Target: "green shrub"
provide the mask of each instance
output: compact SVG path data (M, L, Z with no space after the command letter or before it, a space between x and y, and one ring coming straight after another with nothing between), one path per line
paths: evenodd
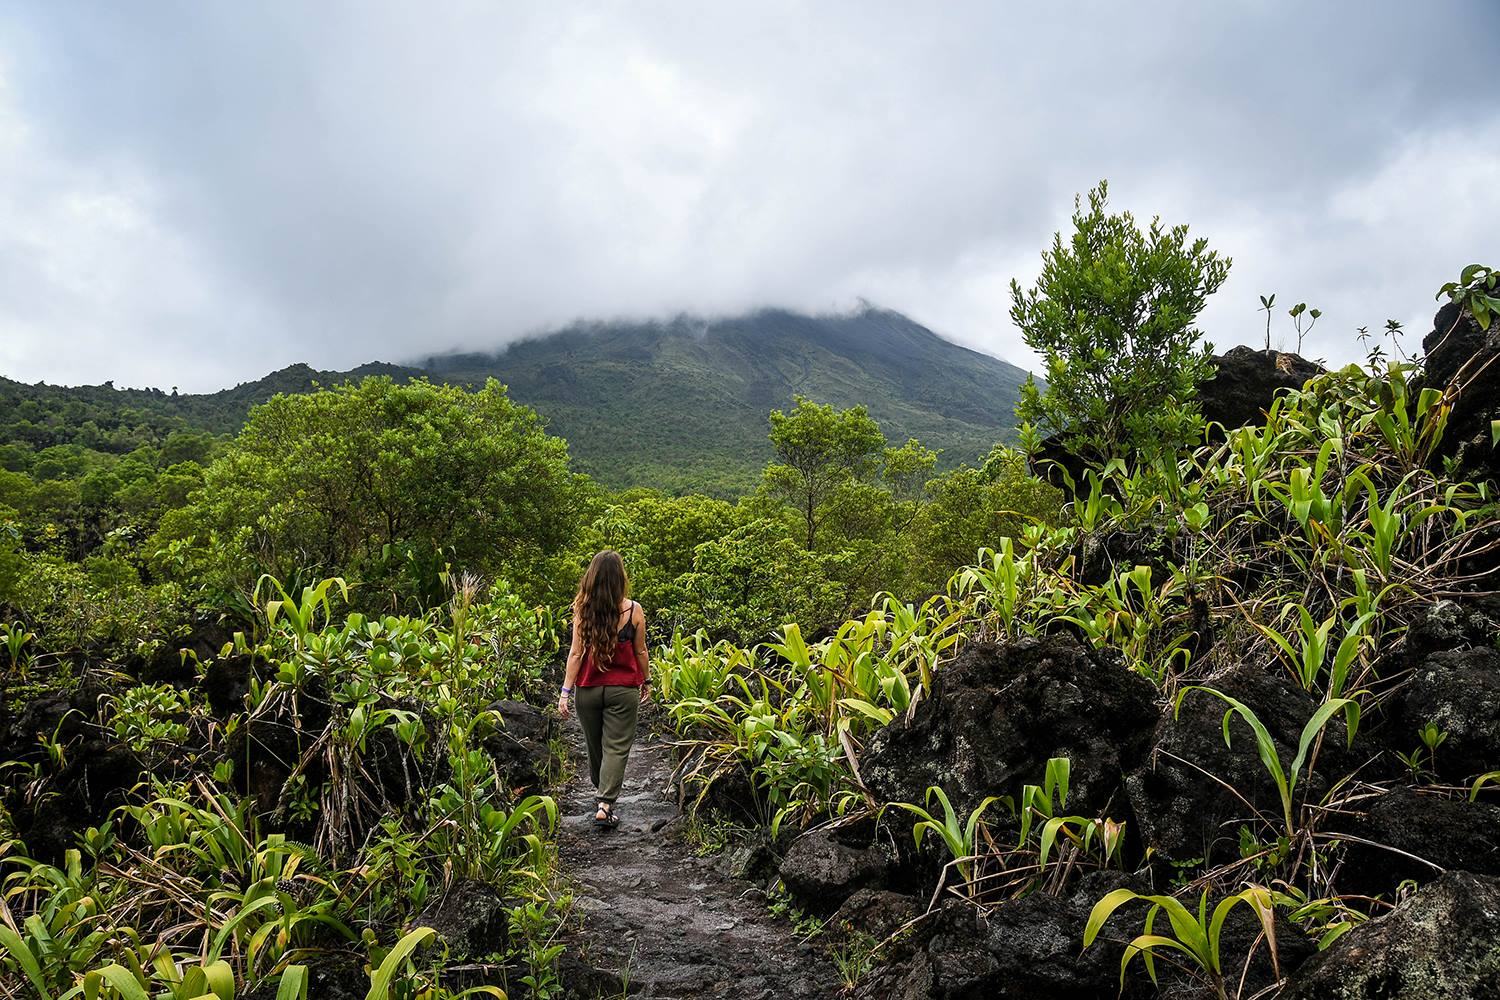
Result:
M1026 292L1013 280L1011 317L1026 341L1046 362L1046 389L1028 380L1016 412L1021 419L1062 434L1070 450L1101 465L1111 457L1170 455L1197 440L1201 423L1192 397L1197 384L1211 374L1208 347L1198 345L1201 334L1193 325L1206 300L1226 279L1231 261L1209 250L1203 238L1189 242L1187 225L1166 228L1155 218L1143 232L1129 213L1108 214L1106 182L1089 192L1087 211L1076 198L1071 237L1055 236L1035 286Z

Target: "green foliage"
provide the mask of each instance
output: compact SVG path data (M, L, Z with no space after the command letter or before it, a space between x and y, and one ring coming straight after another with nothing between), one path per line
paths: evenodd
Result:
M1294 886L1288 886L1284 890L1272 891L1275 904L1285 909L1287 920L1315 937L1318 950L1325 950L1343 935L1369 919L1369 914L1355 907L1359 900L1348 900L1338 897L1309 898L1306 892Z
M654 664L662 697L685 744L698 749L698 764L690 778L706 789L719 774L731 768L747 768L759 795L756 805L764 821L776 828L788 816L798 821L850 808L862 799L853 770L860 739L910 709L958 640L955 613L942 614L940 598L916 609L885 595L876 610L846 623L830 638L809 645L797 624L785 626L782 641L748 649L723 642L711 645L701 636L659 650Z
M526 971L520 978L521 984L527 988L529 996L542 1000L563 996L563 987L557 966L566 946L558 940L563 925L551 908L536 901L527 901L509 911L509 926L516 930L524 948L520 963Z
M840 982L846 990L855 990L874 967L880 943L865 931L851 928L845 936L844 942L832 951L831 957L838 972Z
M129 966L115 963L87 972L81 985L64 996L69 997L80 994L88 1000L98 997L143 1000L154 997L164 1000L235 1000L236 984L232 968L220 959L179 969L172 961L150 961L149 951L143 949L141 955L129 954ZM307 1000L307 966L290 966L280 975L276 1000Z
M1199 422L1191 397L1198 382L1210 375L1207 348L1197 346L1201 334L1192 324L1208 298L1225 280L1231 262L1208 249L1206 239L1189 240L1185 224L1167 229L1155 218L1143 233L1129 213L1108 214L1106 182L1088 193L1088 210L1075 198L1074 230L1066 243L1060 232L1043 256L1043 270L1035 286L1026 292L1013 280L1011 317L1030 347L1045 358L1047 383L1044 391L1028 381L1017 409L1018 417L1063 434L1071 450L1101 464L1114 456L1171 454L1197 437Z
M1468 798L1471 802L1476 801L1481 791L1486 784L1500 784L1500 771L1491 771L1477 777L1470 786Z
M1290 762L1249 707L1225 695L1224 737L1246 724L1282 808L1239 827L1240 855L1226 863L1159 859L1202 895L1197 913L1157 895L1121 966L1179 953L1223 991L1222 915L1243 901L1266 921L1270 900L1325 946L1380 904L1338 895L1341 836L1320 826L1358 801L1346 776L1328 775L1317 803L1305 793L1328 725L1340 714L1352 741L1417 610L1462 582L1494 519L1490 489L1432 472L1450 408L1440 389L1414 390L1415 370L1373 357L1275 400L1263 425L1230 430L1222 443L1179 453L1190 410L1106 417L1097 458L1139 433L1163 445L1099 462L1070 501L1027 475L1021 454L996 446L984 464L934 475L935 455L915 441L889 449L871 410L808 403L772 417L773 462L759 491L738 503L636 491L606 498L570 473L565 448L494 384L478 392L378 380L264 405L232 446L172 428L148 440L97 441L72 414L53 421L33 394L21 398L13 439L0 441L0 621L0 661L61 683L75 661L154 658L194 610L229 616L250 690L226 716L170 686L134 685L100 700L99 730L146 757L152 776L54 868L3 845L0 975L40 995L201 995L274 987L288 1000L307 990L301 964L327 948L366 954L373 995L445 995L423 933L402 936L410 919L456 879L485 879L510 900L512 938L502 962L531 995L556 994L560 917L553 798L512 784L493 751L504 723L494 703L549 691L560 640L559 606L585 553L608 546L624 551L652 620L656 687L701 792L733 770L750 779L749 810L772 830L884 807L860 779L860 760L876 730L913 714L963 645L1066 633L1120 657L1177 704L1230 659L1286 670L1316 702ZM1101 187L1069 245L1056 241L1041 283L1016 308L1066 348L1094 329L1133 349L1195 353L1192 317L1228 266L1184 233L1105 214ZM886 815L909 814L919 844L936 834L963 884L950 887L978 907L1031 892L1062 893L1074 871L1154 860L1125 857L1123 823L1068 813L1071 762L1059 756L1021 794L1003 834L986 799L962 816L940 787ZM12 802L35 810L79 751L64 721L12 766ZM1447 734L1428 724L1406 764L1425 781ZM1184 398L1181 372L1129 385L1128 399ZM1489 272L1465 269L1464 309L1482 306ZM868 967L873 948L858 942L840 959L851 980ZM729 821L706 813L694 819L703 842L722 842ZM1065 364L1057 405L1093 375ZM1096 374L1106 383L1152 367L1140 359ZM1129 894L1094 912L1088 943ZM265 755L275 752L287 765L266 788ZM1477 799L1496 777L1484 774L1467 789ZM1110 541L1141 543L1119 562ZM261 830L266 816L301 839ZM1166 912L1173 937L1153 931Z
M1420 744L1408 753L1397 751L1397 757L1406 767L1413 781L1419 783L1429 782L1436 777L1436 750L1448 739L1449 734L1440 728L1433 722L1429 721L1415 731Z
M204 488L194 493L189 506L165 519L157 545L193 539L194 570L243 593L264 572L286 579L298 569L320 575L348 574L362 581L369 600L400 606L422 593L431 592L431 573L443 567L432 555L442 553L450 562L534 585L548 579L552 554L572 540L586 497L583 480L569 472L565 442L545 434L537 414L510 401L499 383L491 383L475 392L419 382L400 385L379 377L312 395L278 396L254 410L240 435L206 472ZM410 581L406 572L413 558L436 566L425 581Z
M1003 538L1019 538L1030 524L1056 525L1061 515L1062 493L1028 472L1023 454L997 444L981 468L962 466L926 482L926 502L920 507L908 531L905 546L904 592L913 595L942 592L955 570L973 563L980 548L993 548Z
M996 796L987 797L972 810L966 820L960 820L944 790L936 785L927 789L926 804L930 808L935 797L942 806L942 818L938 819L926 808L912 803L896 802L889 805L908 811L918 818L912 830L915 843L919 848L925 834L932 832L940 838L956 866L966 888L972 893L974 882L973 860L982 850L981 838L987 836L981 828L982 817L990 805L1001 800Z
M1294 816L1295 792L1314 742L1336 714L1345 713L1347 738L1352 745L1360 713L1358 702L1350 698L1331 698L1319 706L1304 726L1299 738L1296 753L1289 765L1283 765L1275 742L1256 714L1242 702L1211 687L1191 686L1178 693L1174 710L1179 713L1184 696L1198 689L1219 698L1229 706L1224 715L1222 727L1226 745L1231 745L1230 724L1232 716L1238 715L1253 731L1259 759L1276 786L1282 810L1285 836L1290 840L1297 838L1300 828Z
M425 905L431 890L468 877L486 880L508 896L533 900L539 913L551 914L557 805L548 795L515 793L485 746L504 723L489 706L512 695L507 679L530 679L557 654L557 626L549 611L527 607L503 586L486 595L470 581L456 580L452 605L418 618L339 613L340 580L309 585L295 598L277 581L267 579L262 641L238 636L230 652L262 665L241 708L215 720L197 698L166 685L136 685L102 700L102 722L123 743L149 754L153 777L56 868L16 854L5 858L0 906L0 980L22 975L39 996L178 997L266 987L291 1000L306 994L302 963L327 948L368 948L372 996L446 995L429 960L415 952L427 932L380 945ZM237 768L249 771L263 745L246 738L234 757L236 738L284 725L289 717L308 729L279 796L261 802L229 787ZM422 787L408 798L389 799L371 772L394 764ZM261 830L262 815L312 830L309 844ZM33 781L41 787L69 762L60 744ZM556 948L555 940L532 940L515 924L512 939L518 948Z
M1476 263L1464 267L1457 282L1448 282L1441 287L1435 297L1441 299L1446 296L1449 300L1471 315L1483 330L1488 330L1493 316L1500 312L1500 279L1500 273L1489 267Z
M13 587L10 603L37 638L33 653L55 653L77 650L88 654L123 656L142 651L142 647L160 638L166 626L183 618L186 602L182 588L173 582L144 585L134 576L89 571L113 567L79 565L54 556L32 555L24 558L22 575Z
M862 405L840 412L797 395L795 408L791 415L775 409L770 413L771 439L778 460L765 469L766 487L796 512L802 531L803 546L810 551L817 547L819 530L835 513L829 508L850 484L870 478L877 470L886 443L878 425Z
M652 611L649 625L663 637L682 627L695 628L707 622L686 625L684 577L693 572L698 546L720 541L755 518L742 506L704 496L667 497L640 489L622 494L583 530L573 550L572 563L584 566L595 552L611 548L621 553L629 569L633 596ZM713 562L705 559L705 570L712 573Z
M1245 904L1255 913L1272 948L1273 963L1275 959L1273 918L1274 906L1270 892L1263 887L1251 886L1221 900L1209 915L1207 890L1200 897L1198 911L1195 915L1173 896L1140 894L1125 888L1113 890L1095 904L1087 921L1083 940L1085 949L1092 945L1106 922L1119 907L1136 899L1151 903L1141 933L1127 945L1121 959L1120 978L1122 992L1129 963L1138 955L1142 957L1153 983L1158 982L1154 958L1171 950L1185 957L1192 967L1202 972L1220 1000L1227 1000L1221 941L1223 925L1230 911L1238 904ZM1155 919L1159 913L1166 913L1173 936L1155 933Z
M120 741L139 753L159 749L172 750L180 745L188 733L187 721L192 709L191 693L167 684L146 684L131 688L119 695L109 697L104 713L106 724Z
M688 629L706 629L713 637L764 637L790 621L807 622L811 628L834 623L845 611L845 591L838 581L849 562L848 556L809 552L790 534L784 522L759 518L720 537L695 548L693 570L676 580L677 622Z

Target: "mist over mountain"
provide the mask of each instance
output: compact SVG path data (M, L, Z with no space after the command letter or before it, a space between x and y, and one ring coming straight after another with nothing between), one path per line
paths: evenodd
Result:
M514 343L497 352L432 355L413 365L451 382L474 382L493 376L507 383L513 397L544 414L553 432L567 438L580 465L612 486L650 485L723 492L748 485L771 455L766 420L769 410L791 406L795 394L840 407L865 404L893 444L914 437L942 451L945 466L982 457L1013 425L1013 406L1026 373L1013 365L955 344L897 312L869 307L849 314L809 315L776 309L711 320L682 317L666 322L580 323L549 335Z
M772 409L790 407L798 394L840 407L865 404L893 445L914 437L942 452L942 466L977 460L1012 429L1014 403L1026 373L1013 365L955 344L899 313L867 306L852 313L813 316L775 308L728 318L578 324L508 345L499 351L436 354L404 364L372 362L347 371L321 371L300 363L218 392L188 395L156 388L30 385L0 378L0 402L15 419L7 436L41 447L63 442L48 435L49 413L73 412L69 425L82 424L83 405L102 442L118 438L118 451L179 428L231 433L241 426L250 408L280 392L296 393L374 375L473 385L494 377L507 384L513 398L539 411L552 432L567 439L577 465L611 487L648 486L674 491L693 490L728 495L750 487L771 455L766 417Z

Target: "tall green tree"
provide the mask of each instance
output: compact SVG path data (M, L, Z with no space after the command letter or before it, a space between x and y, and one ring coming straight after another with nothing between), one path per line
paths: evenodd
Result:
M188 506L165 517L159 544L189 538L242 589L262 571L287 576L299 570L352 576L376 587L393 586L391 577L417 566L439 571L445 561L536 588L547 574L549 562L573 540L588 495L586 480L570 471L566 442L547 434L537 413L510 400L503 386L493 380L476 392L418 381L401 386L383 377L304 395L279 395L253 410L243 432L206 471Z
M843 410L814 402L799 395L795 397L796 408L789 414L777 409L770 413L770 437L778 459L766 468L763 479L769 490L796 511L802 522L805 549L816 549L819 529L830 513L829 504L843 485L870 477L878 468L886 443L878 425L863 405Z
M1062 434L1070 451L1096 463L1131 452L1151 454L1179 448L1202 429L1193 396L1197 384L1211 373L1210 352L1194 322L1209 296L1223 284L1232 262L1209 249L1205 238L1190 240L1186 224L1165 228L1157 216L1143 231L1129 212L1107 212L1107 184L1103 181L1087 195L1087 207L1076 197L1071 237L1056 234L1036 284L1026 291L1013 279L1011 317L1027 342L1045 361L1047 386L1044 390L1028 379L1016 410L1019 417L1043 430Z
M685 629L705 629L711 636L751 643L769 638L788 622L798 622L809 633L834 625L846 615L848 601L841 579L853 553L826 554L809 551L788 533L788 525L781 520L757 518L719 538L702 543L695 551L693 571L680 577L676 585L680 595L676 623Z

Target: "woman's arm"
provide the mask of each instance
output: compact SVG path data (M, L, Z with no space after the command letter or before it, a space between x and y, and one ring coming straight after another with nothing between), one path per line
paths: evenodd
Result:
M558 711L565 721L569 716L569 697L572 692L580 671L582 660L582 646L579 616L575 613L572 625L572 633L569 652L566 663L564 677L558 700Z
M637 602L636 609L637 614L634 647L637 663L644 681L641 690L641 703L647 703L650 699L651 681L649 657L646 633L646 623L643 609Z

